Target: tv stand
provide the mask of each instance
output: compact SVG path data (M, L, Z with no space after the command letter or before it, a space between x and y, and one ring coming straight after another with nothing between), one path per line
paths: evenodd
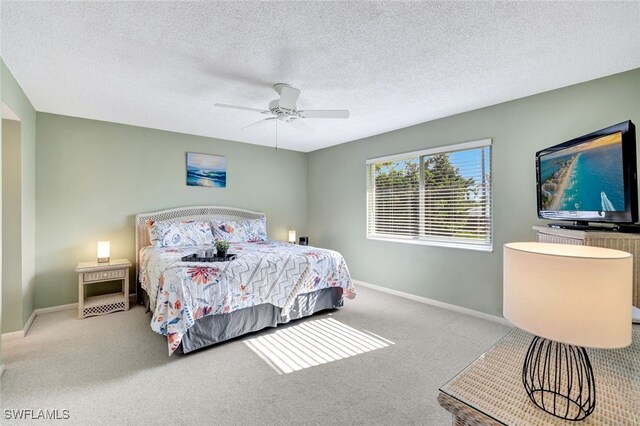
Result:
M599 225L590 225L589 222L581 221L575 221L573 222L564 222L552 223L548 224L549 227L559 229L566 229L575 230L592 231L596 230L599 231L616 231L615 227L611 226L610 227Z
M590 225L589 222L579 221L572 222L563 222L549 223L548 226L557 229L562 229L586 231L620 232L623 233L640 233L640 225L636 224L613 224L612 226L598 225Z
M636 233L625 232L624 230L616 231L611 228L604 230L595 230L590 227L586 230L581 230L562 228L556 228L551 226L534 226L533 228L536 232L536 240L540 242L581 245L593 246L613 249L625 251L632 254L634 263L632 304L637 308L640 308L640 234ZM635 309L632 314L634 322L640 322L640 309Z

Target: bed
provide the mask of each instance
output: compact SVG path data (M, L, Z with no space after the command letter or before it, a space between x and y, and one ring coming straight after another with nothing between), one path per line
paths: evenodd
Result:
M311 315L317 312L342 306L344 297L355 298L355 290L343 255L335 251L269 240L266 235L266 218L263 213L230 207L201 206L179 208L136 215L136 268L138 301L146 306L152 317L150 324L153 331L166 336L169 354L179 351L186 353L249 333ZM196 253L215 249L206 228L210 226L214 240L223 239L230 241L229 253L238 254L235 260L224 262L183 262L182 257ZM197 226L198 235L192 239L173 236L157 230ZM246 226L251 237L239 240L229 239L226 233L241 226Z

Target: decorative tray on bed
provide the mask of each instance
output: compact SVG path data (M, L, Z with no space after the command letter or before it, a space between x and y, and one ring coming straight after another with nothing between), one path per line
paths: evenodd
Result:
M222 262L235 260L237 258L237 254L228 253L223 257L219 256L210 252L206 252L204 256L201 256L202 253L195 253L191 255L185 256L180 259L184 262Z

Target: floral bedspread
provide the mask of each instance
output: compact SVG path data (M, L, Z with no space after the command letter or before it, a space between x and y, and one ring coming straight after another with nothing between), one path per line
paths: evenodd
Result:
M144 247L140 253L140 283L150 297L150 308L153 314L150 327L158 333L167 336L169 354L173 353L178 347L184 334L198 319L210 315L222 314L268 302L283 309L281 315L286 316L297 295L332 287L342 287L346 298L355 298L355 290L345 261L341 254L335 251L272 241L248 243L231 243L228 252L238 254L234 261L209 263L191 262L182 262L180 258L202 250L211 250L214 246L184 247Z

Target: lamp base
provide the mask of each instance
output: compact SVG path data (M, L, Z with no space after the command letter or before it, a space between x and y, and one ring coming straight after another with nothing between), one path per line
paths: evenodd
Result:
M110 261L110 257L98 257L97 260L98 263L109 263Z
M561 343L535 336L530 345L525 360L522 373L523 383L530 400L541 409L554 416L566 420L583 420L592 413L595 407L595 385L592 367L586 352L584 348Z

